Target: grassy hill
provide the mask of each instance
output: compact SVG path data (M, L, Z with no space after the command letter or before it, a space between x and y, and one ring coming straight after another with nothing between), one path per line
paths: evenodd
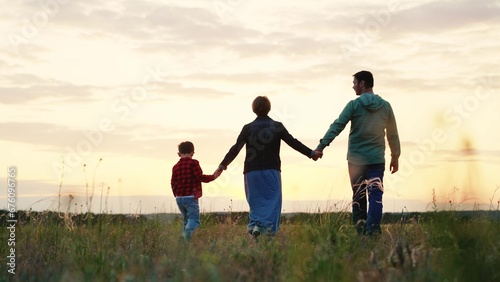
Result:
M350 214L345 212L335 213L310 214L304 213L284 214L278 235L274 237L262 237L257 243L246 234L247 213L212 213L202 214L202 226L188 244L180 238L181 223L179 214L127 215L93 214L68 214L52 212L35 212L19 211L13 228L1 233L0 244L1 261L6 267L0 276L1 281L290 281L500 281L500 224L498 211L408 213L404 214L384 214L382 235L376 238L357 236L350 222ZM4 230L11 225L4 210L0 215ZM8 271L13 252L15 275ZM15 246L9 246L9 242L14 242Z

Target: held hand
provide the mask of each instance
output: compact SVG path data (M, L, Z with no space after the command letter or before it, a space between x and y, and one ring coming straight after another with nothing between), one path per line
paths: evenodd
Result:
M215 179L219 177L223 171L223 170L219 168L217 169L216 169L214 173L213 174L213 175Z
M314 150L316 151L313 151L313 155L310 157L315 161L316 161L320 158L322 157L322 152L318 150Z
M391 174L393 174L397 172L399 168L399 163L397 158L391 158L390 167Z
M317 149L316 148L315 152L318 157L318 158L322 158L323 154L323 152L321 150Z

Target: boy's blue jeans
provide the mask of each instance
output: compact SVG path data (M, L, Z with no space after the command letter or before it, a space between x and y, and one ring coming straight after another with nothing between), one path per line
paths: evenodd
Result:
M177 197L176 202L183 217L183 225L182 236L187 239L190 239L192 234L194 230L200 226L200 219L198 199L195 199L194 196L187 196L185 197Z
M382 212L383 206L382 202L383 190L383 179L385 167L384 163L380 164L362 165L355 165L351 163L348 163L349 176L353 192L352 207L352 219L358 233L359 234L373 235L381 233L380 225L382 217Z

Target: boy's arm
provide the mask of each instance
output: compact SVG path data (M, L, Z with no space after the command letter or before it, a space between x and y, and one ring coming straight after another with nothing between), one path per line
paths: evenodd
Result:
M207 183L212 181L215 180L215 176L213 175L205 175L203 174L201 178L201 182Z
M202 170L199 164L200 163L196 161L194 164L193 171L194 176L196 180L202 182L207 183L212 181L215 180L215 176L213 175L207 175L203 174Z

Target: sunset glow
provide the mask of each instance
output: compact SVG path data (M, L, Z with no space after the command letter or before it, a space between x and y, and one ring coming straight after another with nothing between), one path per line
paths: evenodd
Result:
M74 211L85 210L93 189L92 210L125 213L177 212L170 186L171 168L178 161L177 144L188 139L195 144L195 155L205 174L213 173L245 124L255 119L250 103L258 95L268 96L272 104L270 117L283 123L293 136L313 149L346 104L356 97L352 87L352 75L359 70L371 70L375 79L374 92L390 102L396 116L402 147L399 172L391 175L387 166L385 175L384 212L432 210L433 194L441 209L497 209L500 196L498 174L500 170L500 113L498 49L500 33L500 1L361 1L267 1L219 0L165 1L87 1L50 0L10 2L0 13L0 29L3 39L0 44L0 110L2 114L0 141L0 183L7 183L7 167L17 167L17 201L20 209L57 210L60 192L62 209ZM288 212L347 209L351 196L346 160L349 125L324 151L324 157L315 163L282 143L281 149L284 211ZM203 186L202 211L248 210L243 187L243 150L220 178ZM6 194L0 196L1 208L7 208Z

